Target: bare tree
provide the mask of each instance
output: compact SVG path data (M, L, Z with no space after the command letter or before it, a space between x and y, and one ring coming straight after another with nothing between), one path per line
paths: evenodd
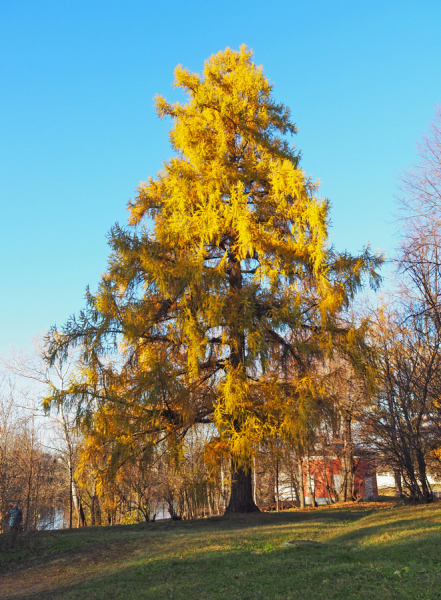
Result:
M424 239L426 227L439 229L441 222L441 106L438 106L433 119L429 126L428 133L423 135L421 142L417 143L419 161L401 177L401 193L399 199L401 210L401 216L405 225L405 237L408 238L409 232L417 234L417 238Z
M69 479L69 527L72 528L73 522L73 511L75 510L78 526L84 526L86 523L79 490L75 480L75 472L78 461L78 446L80 442L80 436L75 421L75 416L60 402L56 407L52 406L46 415L50 416L51 422L50 433L47 440L48 448L59 456L67 471ZM36 337L32 353L12 352L1 360L7 371L15 376L28 381L35 386L33 392L39 399L39 410L43 412L41 400L47 393L48 389L57 389L61 391L67 386L73 371L77 366L73 358L61 364L57 363L50 365L44 360L44 351L40 341Z
M3 380L0 390L0 516L5 517L12 503L18 503L23 511L22 527L26 530L33 530L53 527L64 500L65 479L60 464L54 456L48 453L42 441L42 425L32 410L25 410L23 404L26 400L10 381ZM3 517L0 522L0 532L5 527Z
M402 226L402 238L397 259L398 269L401 275L401 302L407 305L408 309L415 314L424 313L430 318L437 329L441 329L441 124L441 107L438 107L428 132L417 145L419 161L402 176L399 203Z
M377 325L376 338L378 352L379 386L365 419L372 442L376 445L382 458L394 472L401 474L410 498L426 502L431 499L431 491L427 476L427 461L431 453L440 443L434 426L439 420L438 413L438 400L441 389L441 337L430 316L410 310L406 312L381 314Z

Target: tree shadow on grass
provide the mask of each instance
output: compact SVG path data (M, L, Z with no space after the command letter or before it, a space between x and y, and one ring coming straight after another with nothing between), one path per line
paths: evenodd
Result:
M267 549L263 546L236 550L199 552L196 556L149 559L145 557L126 557L116 564L99 566L92 572L79 572L63 583L48 579L39 582L37 587L4 595L4 599L28 600L57 599L152 599L173 598L179 600L250 600L261 599L276 600L308 597L308 600L339 600L352 597L372 600L403 599L439 599L441 583L439 533L434 529L424 532L418 531L408 537L389 540L388 544L366 545L359 543L353 546L347 543L355 539L342 534L323 547L280 547ZM386 523L382 526L367 528L366 533L358 537L358 543L382 528L386 533L395 523ZM410 521L397 520L399 527L404 528Z
M242 529L252 529L275 525L294 525L302 523L322 522L328 524L334 522L354 522L372 513L374 509L363 507L321 509L306 511L252 513L243 515L232 515L185 521L166 521L133 525L120 525L109 527L94 527L82 529L21 533L12 544L8 538L0 536L0 574L44 564L54 560L82 558L86 555L113 548L130 554L130 546L138 541L160 540L162 536L191 532L214 533L219 531L232 532Z
M372 544L379 548L383 545L387 545L392 541L397 544L408 538L422 539L429 535L439 536L441 523L437 522L433 522L433 514L428 513L419 515L415 518L399 518L403 516L398 513L387 517L385 521L371 525L367 521L362 528L353 528L348 531L332 537L332 543L343 545L367 545Z
M292 524L315 521L337 522L344 521L356 521L371 514L377 510L375 508L359 506L348 508L320 508L303 511L297 510L293 511L275 512L257 512L246 514L235 514L224 516L180 522L183 527L188 527L195 528L199 527L203 529L209 525L215 529L237 529L254 527L258 527L262 525L281 524L283 523Z
M1 540L0 551L0 574L3 574L48 563L52 561L67 558L74 560L105 549L114 548L121 550L121 546L127 547L135 542L136 536L132 535L121 538L121 534L114 530L95 527L84 530L69 530L37 532L26 532L18 534L12 541L7 535Z

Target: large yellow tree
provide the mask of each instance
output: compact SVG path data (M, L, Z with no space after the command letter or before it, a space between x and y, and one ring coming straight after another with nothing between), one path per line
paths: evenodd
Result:
M87 296L87 308L78 318L70 320L61 333L53 329L48 348L52 361L79 343L85 366L61 399L75 401L81 416L98 442L116 454L161 440L173 449L191 427L199 423L211 424L213 435L225 445L232 459L231 497L228 510L242 512L256 510L251 494L251 456L260 439L288 426L305 401L309 409L318 392L310 369L335 350L355 356L360 345L356 329L342 325L341 316L366 273L377 283L376 269L381 259L366 252L360 257L338 254L327 245L329 203L317 197L317 188L299 166L299 156L285 138L296 131L288 108L272 99L272 87L262 70L252 62L252 52L243 46L238 52L228 49L208 58L201 76L177 66L174 83L188 95L187 103L170 104L162 97L155 98L158 116L172 118L170 138L175 153L157 176L140 185L135 200L129 204L129 226L113 228L110 239L112 253L97 294Z

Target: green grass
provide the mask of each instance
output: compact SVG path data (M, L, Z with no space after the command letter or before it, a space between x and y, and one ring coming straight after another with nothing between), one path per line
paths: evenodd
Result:
M14 548L0 554L0 564L4 574L0 578L0 598L64 599L165 599L170 598L190 600L279 599L326 600L355 598L378 599L441 599L441 503L419 507L384 503L278 513L266 513L184 522L170 522L43 533L31 536L21 535ZM298 544L296 540L321 541L323 545Z

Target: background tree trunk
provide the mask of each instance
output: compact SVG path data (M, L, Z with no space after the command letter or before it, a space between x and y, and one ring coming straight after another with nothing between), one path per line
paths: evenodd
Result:
M307 471L306 475L307 487L307 491L309 495L312 507L316 507L317 505L315 501L315 485L313 489L311 474L310 465L309 450L308 453L306 457L306 463Z
M341 489L338 500L340 502L348 502L353 500L354 473L353 447L351 425L351 416L348 411L344 411L342 422L342 429L343 447L341 455L341 468L340 472L341 478Z
M400 469L394 469L395 490L395 496L401 498L403 497L402 484L401 477L401 473Z
M299 454L298 463L298 470L299 492L299 496L300 508L305 508L304 482L303 471L302 459Z

